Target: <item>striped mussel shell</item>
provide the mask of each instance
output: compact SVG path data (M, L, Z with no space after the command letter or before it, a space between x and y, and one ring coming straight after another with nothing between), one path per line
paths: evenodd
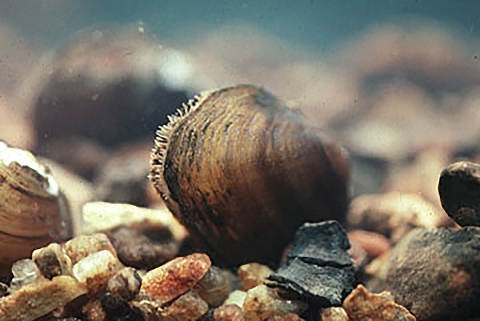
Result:
M213 257L218 265L233 266L252 261L270 264L277 264L282 252L299 226L306 221L313 222L332 219L343 220L348 202L349 163L345 150L327 139L319 129L309 124L299 110L293 109L264 89L251 85L239 85L203 93L188 102L158 130L151 159L151 180L172 213L184 224L191 234Z

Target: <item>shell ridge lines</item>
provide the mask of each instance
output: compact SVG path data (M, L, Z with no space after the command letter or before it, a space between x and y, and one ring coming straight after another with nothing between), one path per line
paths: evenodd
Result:
M159 188L163 200L165 201L170 197L170 192L167 184L163 178L163 172L165 168L165 159L170 141L170 137L174 129L184 119L191 113L200 107L203 101L211 94L208 90L195 96L186 103L183 103L181 107L177 109L176 113L167 116L168 122L165 124L159 126L156 132L156 137L154 141L154 146L151 153L151 162L152 168L149 177Z

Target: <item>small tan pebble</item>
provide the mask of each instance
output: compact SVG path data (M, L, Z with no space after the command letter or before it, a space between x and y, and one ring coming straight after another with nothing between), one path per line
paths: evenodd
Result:
M121 227L113 231L106 232L114 247L120 260L126 265L140 269L144 269L148 270L157 267L174 258L178 253L180 247L180 243L172 240L168 232L163 239L160 237L164 231L152 229L147 231L138 230L127 227Z
M148 299L136 299L128 303L132 309L137 310L145 321L165 321L165 320L161 313L165 310L156 303Z
M99 233L98 234L88 235L82 235L70 240L63 244L63 249L70 259L73 265L89 255L100 251L105 250L109 251L114 257L118 257L117 256L116 252L108 238L105 234Z
M278 294L277 290L269 288L265 285L260 285L250 290L248 290L243 305L243 310L245 314L246 320L253 321L257 321L264 320L277 315L282 316L291 313L301 313L307 310L308 306L307 302L283 299Z
M320 313L320 320L323 321L349 321L349 318L345 310L341 307L329 307L331 308L326 308L321 310Z
M199 294L199 296L207 302L209 306L216 307L220 306L228 297L233 290L235 286L235 275L227 270L223 270L215 266L211 266L203 278L194 286L193 291Z
M72 275L72 264L70 259L64 252L61 246L57 243L52 243L46 247L39 249L35 250L32 254L32 259L38 267L44 277L51 279L56 276L63 275Z
M91 202L84 205L83 210L84 230L88 233L102 232L107 234L121 261L128 266L148 270L157 267L174 258L178 253L181 243L187 235L186 229L182 226L164 206L157 209L148 209L126 204L116 204L104 202Z
M162 314L166 320L191 321L197 320L208 312L209 308L207 303L197 294L191 291L189 291L179 297L170 304Z
M34 320L51 312L58 308L62 307L67 303L84 294L87 293L87 289L75 279L69 276L60 276L52 278L52 281L39 282L27 285L13 293L0 299L0 320L5 321Z
M226 304L228 305L223 305L214 310L214 320L217 321L245 321L245 317L243 312L242 310L238 305L234 304Z
M73 267L72 271L73 275L78 281L86 286L90 293L97 293L105 289L108 281L118 270L122 268L122 264L118 260L109 250L103 250L98 252L91 254L77 262Z
M133 299L137 295L140 290L142 280L140 276L136 270L130 267L125 267L119 271L113 276L108 280L106 289L102 297L102 302L104 306L110 309L114 309L126 304L129 301Z
M105 321L107 316L107 314L103 307L101 303L98 299L93 299L85 304L82 308L82 313L86 316L88 321Z
M27 285L46 281L44 277L41 273L36 264L30 259L24 259L14 262L11 271L12 269L13 278L10 283L10 292L16 291Z
M236 304L237 305L241 307L242 307L246 296L246 291L236 290L232 292L231 292L228 297L224 303L224 305Z
M368 257L372 259L377 257L391 249L391 245L387 238L383 235L378 233L361 230L355 230L348 232L349 242L359 244L365 251Z
M423 227L429 229L434 229L440 226L444 223L444 215L440 213L436 207L425 200L420 196L416 194L407 194L395 192L390 193L362 195L355 198L351 203L347 217L348 225L350 229L362 229L379 233L386 236L392 243L396 243L414 227Z
M343 303L343 307L351 321L363 321L367 320L378 321L415 321L416 319L406 308L394 302L392 295L386 291L379 294L370 293L363 285L358 285L347 297Z
M170 234L173 240L181 243L187 235L187 231L174 217L166 208L164 205L154 209L140 207L129 204L101 202L90 202L83 206L83 211L84 230L86 234L99 233L114 230L122 226L126 226L141 230L159 230L166 234Z
M259 285L264 283L267 277L271 275L274 272L267 266L262 264L256 263L249 263L243 265L238 268L237 273L240 278L241 288L243 291L247 291Z
M176 258L161 266L155 269L150 271L143 277L141 290L146 292L160 307L190 290L204 277L211 265L210 258L205 254L196 253L188 256Z
M290 313L283 316L274 316L267 319L265 320L268 321L305 321L299 315L292 313Z

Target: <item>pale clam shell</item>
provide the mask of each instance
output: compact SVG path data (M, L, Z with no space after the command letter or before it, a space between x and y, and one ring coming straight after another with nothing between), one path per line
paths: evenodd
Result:
M12 263L19 259L30 257L33 250L53 242L63 240L71 236L72 230L67 203L56 182L45 167L39 163L30 152L10 147L0 141L0 249L0 275L8 274Z

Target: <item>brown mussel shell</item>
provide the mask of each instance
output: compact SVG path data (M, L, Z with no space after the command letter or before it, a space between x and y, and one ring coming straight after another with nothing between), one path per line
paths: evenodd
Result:
M308 125L300 112L290 108L267 91L252 85L239 85L201 94L192 100L176 115L170 117L170 122L158 130L152 157L151 179L169 208L187 228L192 236L201 242L220 265L235 265L252 261L275 264L297 228L305 221L319 221L331 219L343 220L348 202L347 188L349 166L345 151L341 148L325 139L317 128Z

